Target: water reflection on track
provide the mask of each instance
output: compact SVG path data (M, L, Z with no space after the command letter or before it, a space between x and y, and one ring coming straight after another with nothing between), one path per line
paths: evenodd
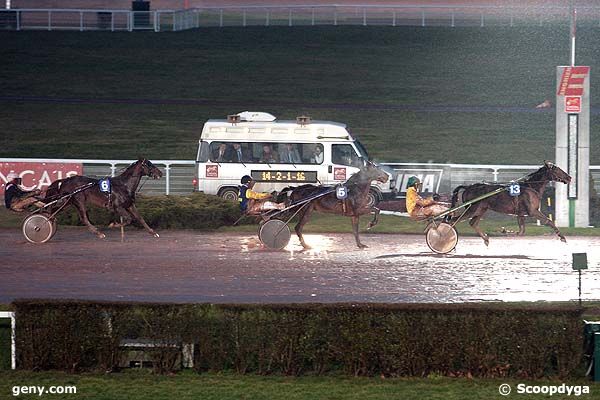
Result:
M600 299L600 238L569 237L566 245L550 236L534 238L492 237L488 248L477 238L461 238L455 251L447 255L437 255L430 252L422 235L364 235L364 243L371 247L364 250L357 249L351 234L306 235L306 241L314 247L303 251L295 237L284 251L265 250L253 234L201 233L190 231L162 231L160 239L154 239L139 231L128 231L125 243L121 243L117 232L111 232L103 242L81 229L61 229L52 241L43 245L27 244L17 230L0 230L0 256L3 260L0 270L0 303L26 297L78 298L116 300L232 303L237 302L427 302L572 300L578 297L577 273L571 270L572 253L587 252L589 269L583 272L583 300Z

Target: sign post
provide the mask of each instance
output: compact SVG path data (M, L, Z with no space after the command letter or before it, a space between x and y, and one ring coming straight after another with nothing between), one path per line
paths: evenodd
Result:
M587 261L587 253L572 253L573 260L572 265L572 269L578 271L579 279L578 291L579 291L579 305L580 307L582 302L581 299L581 276L582 272L581 271L588 268Z
M556 75L557 82L556 107L556 163L567 170L572 179L568 187L558 184L555 188L555 203L556 225L560 227L589 227L589 153L590 101L589 97L590 89L590 66L575 66L576 12L573 8L571 22L571 66L557 66Z

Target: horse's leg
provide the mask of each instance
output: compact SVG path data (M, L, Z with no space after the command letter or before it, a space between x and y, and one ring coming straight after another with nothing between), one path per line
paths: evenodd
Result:
M311 247L305 243L302 232L304 226L308 221L314 209L314 205L310 204L305 210L300 213L299 221L295 227L295 231L300 241L300 242L304 249L310 249Z
M132 217L142 224L145 229L152 235L158 238L159 234L147 225L147 224L143 218L139 213L137 209L133 203L131 206L126 209Z
M368 230L369 230L376 225L377 225L378 221L378 218L381 210L376 207L372 207L371 206L370 211L373 211L374 215L373 219L369 222L367 229Z
M354 234L357 246L358 247L362 249L363 248L367 248L368 246L363 244L360 242L359 233L359 215L358 214L352 216L352 224L353 234Z
M551 227L560 239L562 242L566 243L566 238L562 235L560 231L552 221L545 215L540 211L537 209L532 209L530 210L529 211L529 215L538 219L544 223L546 225Z
M104 233L100 232L89 220L85 206L84 202L78 199L74 199L73 204L77 210L79 215L80 221L84 223L88 228L89 231L97 235L99 238L103 239L106 237Z
M519 231L517 235L519 236L523 236L525 232L525 216L522 216L520 215L516 218L518 219Z
M114 211L119 217L123 217L123 221L121 222L117 222L117 221L109 223L109 228L120 228L131 224L133 220L133 216L125 209L121 207L115 207Z
M469 222L470 226L474 229L483 240L486 246L489 246L489 239L488 235L483 232L479 227L478 225L482 217L482 215L477 215L473 217L472 217Z

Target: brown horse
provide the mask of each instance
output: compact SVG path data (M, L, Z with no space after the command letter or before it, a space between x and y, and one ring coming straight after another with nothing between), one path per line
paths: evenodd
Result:
M118 227L130 224L134 219L141 223L147 231L155 237L160 237L153 229L149 227L135 206L135 195L142 177L147 176L156 179L162 177L162 172L148 160L144 158L135 162L128 167L119 175L110 179L110 194L101 191L99 179L79 175L56 181L51 184L46 193L46 200L63 196L74 192L79 188L89 185L88 189L81 191L68 199L68 203L76 208L81 222L85 224L91 232L102 238L106 237L89 220L86 207L86 202L97 206L105 208L124 218L124 223L111 223L109 227ZM58 202L56 207L67 206Z
M365 214L373 212L375 216L369 224L369 229L377 224L380 210L375 207L368 207L369 200L368 196L372 181L387 182L389 176L371 162L367 162L365 166L347 180L345 184L347 191L347 198L343 200L338 199L336 192L322 187L313 185L306 185L286 188L279 194L287 194L292 204L313 197L317 198L306 203L298 214L300 219L295 227L295 231L302 245L306 249L310 248L304 240L302 232L304 226L309 220L313 210L324 212L344 215L352 218L352 226L357 246L362 249L368 247L360 242L359 233L359 216ZM319 193L327 193L320 197Z
M541 168L518 181L520 188L520 196L511 196L508 191L504 191L465 207L463 215L462 210L456 210L453 220L470 218L469 223L483 240L485 244L489 246L489 237L478 226L481 219L486 212L490 210L505 214L518 216L519 235L523 235L525 231L525 216L534 217L551 227L564 243L566 240L554 223L539 210L542 196L548 182L553 181L569 184L572 179L569 175L551 162L545 161ZM467 186L459 186L454 189L452 199L452 208L485 194L507 186L499 184L478 183Z

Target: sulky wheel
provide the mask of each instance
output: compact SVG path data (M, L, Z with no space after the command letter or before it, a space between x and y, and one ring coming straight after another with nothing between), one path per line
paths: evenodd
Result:
M426 231L426 241L429 248L434 252L440 254L445 254L450 252L456 247L458 240L458 236L454 226L443 222L436 225L431 224Z
M290 230L286 222L276 219L272 219L263 223L259 231L259 238L266 247L279 250L284 248L289 243L291 236Z
M39 213L28 216L24 221L22 227L23 234L28 241L32 243L44 243L50 240L56 231L56 224L54 220L43 214Z

